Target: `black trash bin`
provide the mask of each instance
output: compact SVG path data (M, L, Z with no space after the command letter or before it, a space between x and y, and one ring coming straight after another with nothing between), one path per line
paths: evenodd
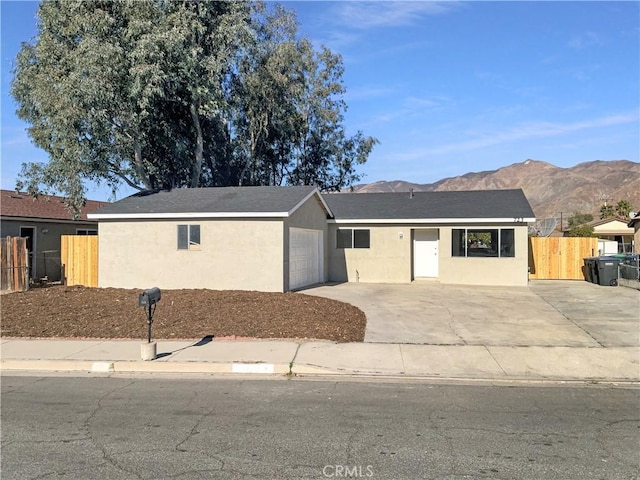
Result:
M597 257L597 273L598 279L597 283L602 286L616 286L618 283L618 266L621 261L621 258L611 257Z
M584 261L584 268L585 280L592 283L597 283L597 278L596 280L597 272L597 257L587 257L583 259Z

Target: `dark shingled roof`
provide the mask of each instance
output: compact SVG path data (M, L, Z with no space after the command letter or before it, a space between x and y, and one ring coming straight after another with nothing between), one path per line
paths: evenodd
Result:
M534 218L534 214L521 189L513 190L452 191L434 192L415 192L412 198L409 192L397 193L341 193L321 194L336 220L401 220L405 219ZM316 189L312 186L292 186L288 187L216 187L139 193L105 206L94 212L97 216L124 215L146 215L215 214L288 213Z
M347 193L325 194L323 197L337 220L397 220L404 219L509 218L535 218L535 214L521 189L507 190L449 191L425 192L414 192L412 198L410 192L396 193Z
M221 187L186 189L174 189L170 191L149 192L139 193L104 207L95 212L96 215L149 214L174 214L195 213L272 213L289 212L316 188L312 186L293 186L291 187Z

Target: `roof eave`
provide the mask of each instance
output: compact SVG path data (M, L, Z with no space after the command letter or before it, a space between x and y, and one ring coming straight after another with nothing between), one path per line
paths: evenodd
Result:
M537 221L535 217L511 217L509 218L420 218L416 219L408 218L409 219L399 218L369 219L331 219L327 222L335 224L348 223L377 224L440 224L463 223L471 224L472 223L529 223Z
M161 213L132 213L108 214L110 213L101 214L97 213L88 215L88 218L98 220L105 220L154 219L182 219L205 218L283 218L289 216L289 212L188 212L172 213L165 212Z
M88 223L93 224L97 223L93 220L85 218L80 218L76 219L66 218L65 219L48 217L22 216L17 216L4 214L0 214L0 219L7 221L39 222L56 223Z

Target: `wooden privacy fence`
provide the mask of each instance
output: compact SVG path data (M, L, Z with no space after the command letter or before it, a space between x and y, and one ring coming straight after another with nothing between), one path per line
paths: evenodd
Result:
M583 237L529 237L529 279L568 279L585 280L583 258L598 255L598 239Z
M7 237L1 239L1 257L0 261L1 267L0 291L26 291L29 287L29 271L27 243L27 239L20 237Z
M98 236L92 235L61 235L61 261L63 268L64 281L66 285L82 285L90 287L98 287Z

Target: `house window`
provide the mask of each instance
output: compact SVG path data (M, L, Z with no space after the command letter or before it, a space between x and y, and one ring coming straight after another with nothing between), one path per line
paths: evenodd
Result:
M95 229L76 229L76 235L97 235L98 233L99 232Z
M350 248L370 248L370 230L366 229L337 229L337 248L341 249Z
M465 229L452 229L452 256L457 257L515 257L515 238L514 229Z
M177 246L178 250L200 250L200 225L177 225Z

